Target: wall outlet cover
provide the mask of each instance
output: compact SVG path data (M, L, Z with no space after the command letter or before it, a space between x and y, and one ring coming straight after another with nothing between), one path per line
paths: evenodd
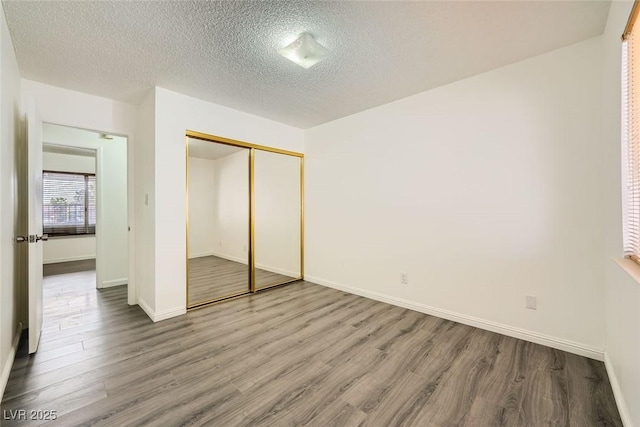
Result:
M534 296L526 296L526 308L529 309L536 310L537 308L537 298Z

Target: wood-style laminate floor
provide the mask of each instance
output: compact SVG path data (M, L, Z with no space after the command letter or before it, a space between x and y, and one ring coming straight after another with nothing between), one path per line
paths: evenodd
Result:
M43 276L48 276L64 274L78 272L87 271L91 271L96 269L96 262L95 258L91 259L75 261L58 263L46 264L43 265Z
M193 306L198 304L249 291L249 269L248 265L215 256L206 256L189 259L188 284L188 298L189 306ZM256 268L256 285L258 289L274 284L295 280L295 278Z
M56 410L58 418L46 425L71 426L174 426L183 425L246 426L475 426L621 426L603 363L305 282L297 283L197 310L182 316L153 324L138 306L127 306L125 286L99 290L80 273L47 278L45 287L63 289L62 293L47 290L47 307L51 298L66 299L71 323L60 323L59 330L45 329L38 353L29 358L22 347L12 370L1 409ZM2 426L34 425L38 422L3 420ZM65 318L59 306L56 315Z

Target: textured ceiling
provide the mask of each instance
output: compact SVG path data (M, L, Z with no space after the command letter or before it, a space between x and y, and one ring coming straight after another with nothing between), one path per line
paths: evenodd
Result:
M609 2L591 1L406 2L246 1L127 1L7 1L3 4L23 78L138 104L152 86L158 86L302 128L313 126L601 34L608 14ZM277 50L291 42L302 31L307 31L332 52L326 60L307 70L278 55Z

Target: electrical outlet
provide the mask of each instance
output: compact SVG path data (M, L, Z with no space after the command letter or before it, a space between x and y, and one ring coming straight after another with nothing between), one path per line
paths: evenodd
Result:
M408 284L408 274L406 273L401 273L401 284Z
M537 308L537 298L534 296L526 296L526 307L527 309L536 310Z

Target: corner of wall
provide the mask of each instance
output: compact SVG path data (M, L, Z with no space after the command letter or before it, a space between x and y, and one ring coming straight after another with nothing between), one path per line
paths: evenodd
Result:
M604 356L604 362L607 373L612 389L618 410L624 426L631 427L634 425L632 421L630 413L614 368L608 352L605 351Z
M150 307L150 305L143 299L138 297L138 304L149 317L153 322L158 322L182 315L186 314L186 308L183 306L161 311L156 311Z
M16 333L13 338L12 345L8 356L4 364L0 373L0 400L2 400L9 378L12 367L14 362L20 339L23 328L22 322L20 322Z
M134 223L135 257L136 263L134 280L136 284L137 298L138 303L153 320L155 316L156 302L155 289L155 214L154 209L155 175L155 140L156 90L152 89L140 106L138 113L137 138L134 147L134 165L133 169L135 174L134 203Z

